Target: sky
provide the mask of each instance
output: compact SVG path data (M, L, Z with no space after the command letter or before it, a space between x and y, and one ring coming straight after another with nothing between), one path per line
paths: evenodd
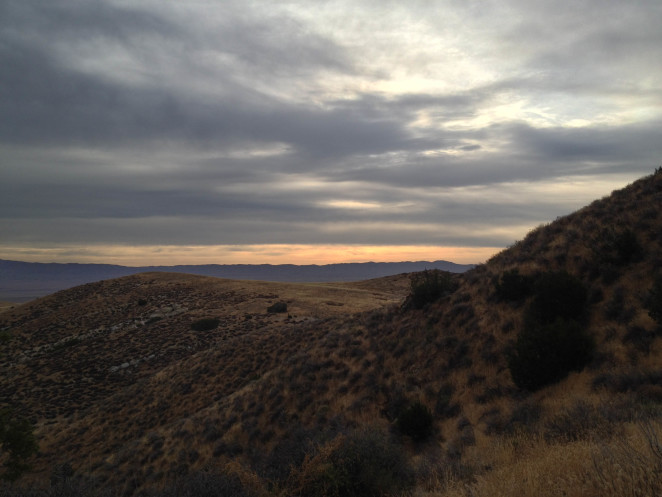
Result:
M47 262L101 262L134 265L269 263L320 264L340 262L431 260L478 263L520 239L530 230L609 194L662 165L662 1L582 0L539 1L527 0L330 1L2 0L0 10L0 259Z

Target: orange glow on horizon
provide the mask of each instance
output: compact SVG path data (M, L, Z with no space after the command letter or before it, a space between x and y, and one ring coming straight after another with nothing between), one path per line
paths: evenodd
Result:
M316 264L320 265L337 263L426 261L443 260L463 264L482 263L504 247L453 247L393 245L389 246L317 245L275 245L163 246L129 246L107 245L81 246L59 246L50 248L18 247L0 247L0 258L27 262L86 263L100 263L130 266L161 266L215 264L293 264L299 265Z

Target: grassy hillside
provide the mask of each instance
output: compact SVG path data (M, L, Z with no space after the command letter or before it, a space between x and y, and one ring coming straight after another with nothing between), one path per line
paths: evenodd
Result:
M402 276L353 284L296 285L237 282L179 275L145 274L79 287L0 313L4 337L0 367L0 401L35 423L40 449L22 483L51 487L43 492L178 495L427 495L432 496L659 495L662 490L662 410L662 336L655 309L661 308L662 173L643 179L572 214L533 230L527 237L472 271L444 279L444 294L421 305L403 304L410 278ZM203 318L217 318L217 328L195 332L190 325ZM287 313L266 312L277 301L287 303ZM19 494L38 490L10 490Z

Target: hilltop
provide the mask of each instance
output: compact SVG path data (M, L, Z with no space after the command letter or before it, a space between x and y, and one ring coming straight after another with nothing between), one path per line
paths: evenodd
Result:
M534 229L522 240L468 272L441 277L444 292L418 306L408 297L411 277L415 286L432 273L403 275L355 283L315 284L251 283L194 276L152 273L87 284L0 313L0 328L5 335L0 366L0 404L11 406L34 423L41 450L24 481L57 486L72 472L71 488L101 489L127 495L146 491L166 495L363 495L412 493L431 496L657 495L662 489L662 456L658 441L662 435L662 333L651 309L661 304L662 173L656 172L576 212ZM588 335L587 354L560 374L536 383L513 375L514 356L545 364L548 353L556 353L554 336L541 354L535 338L523 340L530 329ZM216 328L197 332L191 326L203 318L217 319ZM266 311L275 302L288 305L285 314ZM564 362L573 347L565 347L556 362ZM573 290L550 294L550 287Z

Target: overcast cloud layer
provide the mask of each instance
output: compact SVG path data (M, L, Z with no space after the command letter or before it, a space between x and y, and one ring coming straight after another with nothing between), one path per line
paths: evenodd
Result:
M0 8L0 259L64 246L73 255L76 247L193 246L330 245L504 247L538 224L570 212L662 166L662 1L595 0L558 2L522 0L494 1L322 2L222 1L170 2L152 0L44 1L5 0ZM173 251L173 263L192 262Z

